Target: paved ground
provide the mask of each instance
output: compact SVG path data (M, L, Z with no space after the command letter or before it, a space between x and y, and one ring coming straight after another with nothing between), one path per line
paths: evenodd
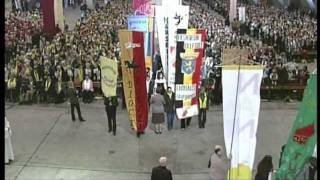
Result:
M203 180L208 179L208 170L207 165L209 157L215 144L224 145L223 134L222 106L215 106L209 110L206 130L197 128L197 118L192 118L191 128L184 131L179 130L180 122L175 122L175 129L169 133L166 129L162 135L156 135L153 131L153 127L150 122L145 135L138 139L130 128L126 111L118 110L117 115L117 136L107 133L106 125L106 117L102 101L98 100L89 105L81 104L83 116L88 120L84 123L72 122L67 104L57 105L50 105L16 106L6 105L6 114L11 123L13 133L12 140L15 156L15 161L5 167L6 171L5 179L13 179L16 175L20 180L53 179L102 179L145 180L150 178L151 168L157 164L157 159L162 155L166 155L168 159L168 166L173 172L176 180ZM257 138L255 165L266 154L272 154L274 166L277 167L280 149L287 139L289 131L297 113L298 103L279 103L262 102Z

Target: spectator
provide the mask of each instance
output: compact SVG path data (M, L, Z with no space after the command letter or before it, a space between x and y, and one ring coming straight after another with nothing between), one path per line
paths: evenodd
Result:
M257 169L257 173L255 177L255 180L268 180L270 176L271 177L272 177L273 169L272 157L270 155L266 155L259 163Z
M118 105L118 101L117 96L112 96L114 97L104 97L104 101L105 109L107 114L108 122L108 132L110 133L112 130L114 137L116 134L116 108Z
M168 87L166 92L164 96L165 102L165 111L167 115L167 121L168 127L168 131L172 130L173 126L173 122L175 117L175 93L173 92L172 91L171 87Z
M161 134L162 132L162 125L161 125L164 121L164 110L165 102L164 97L159 93L161 93L161 89L159 88L156 89L156 94L152 95L150 100L150 104L152 109L152 123L155 124L155 133L157 134Z
M93 83L91 79L90 79L88 75L86 75L86 77L84 81L83 82L82 86L83 100L84 103L91 103L93 99L93 91L94 93L93 87Z
M210 168L210 173L209 171L210 179L213 180L222 180L226 179L228 173L227 173L230 166L230 159L227 160L223 159L223 150L221 146L220 145L216 145L214 149L214 152L209 159L208 168Z
M72 121L75 121L74 108L76 108L77 109L78 117L81 122L85 121L82 116L81 113L80 106L78 100L78 98L76 92L74 88L74 85L72 81L69 81L68 84L69 89L68 90L68 95L71 107L71 111Z
M167 158L165 157L160 157L159 161L160 165L156 167L155 167L152 169L151 180L172 180L173 178L172 179L172 174L170 170L166 168Z

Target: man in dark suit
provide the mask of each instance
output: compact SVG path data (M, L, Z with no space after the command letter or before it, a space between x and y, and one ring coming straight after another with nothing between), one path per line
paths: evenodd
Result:
M78 113L78 117L80 121L86 121L82 118L81 113L80 106L79 104L77 95L75 90L74 85L72 81L69 81L68 84L69 88L68 89L68 95L71 107L71 111L72 121L75 121L74 108L76 108Z
M168 86L167 91L164 95L165 103L165 109L167 116L167 122L169 132L173 127L173 123L175 115L175 96L174 91L173 93L171 87L169 87Z
M167 158L165 157L160 157L159 161L160 165L156 167L155 166L152 170L151 180L172 180L172 174L170 170L166 168L166 164Z
M109 132L113 131L113 134L115 137L116 133L116 108L118 105L118 101L117 96L112 96L114 97L104 97L104 102L106 113L107 113L108 123Z

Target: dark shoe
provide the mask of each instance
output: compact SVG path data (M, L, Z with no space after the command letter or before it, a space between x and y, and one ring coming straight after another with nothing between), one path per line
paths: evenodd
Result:
M73 123L75 120L76 119L72 119Z
M109 133L113 131L109 129L108 131Z
M138 132L137 133L137 136L139 139L141 134Z
M116 134L116 132L113 132L114 137Z
M80 119L81 122L87 121L84 119Z

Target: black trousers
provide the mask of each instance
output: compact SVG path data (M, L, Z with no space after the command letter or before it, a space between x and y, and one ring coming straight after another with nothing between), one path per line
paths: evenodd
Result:
M72 120L74 121L75 120L74 109L75 107L77 110L79 120L83 120L81 113L80 107L79 103L75 103L77 104L71 104L71 112Z
M108 120L108 124L109 132L113 131L114 135L116 132L116 106L110 106L105 108L107 115Z
M92 102L93 98L93 94L92 91L90 91L84 90L83 93L83 102L88 103Z
M190 126L191 118L190 116L189 118L181 119L181 129L184 128L186 128L186 126L189 127Z
M206 109L199 109L198 121L199 123L199 128L205 128L206 118Z

